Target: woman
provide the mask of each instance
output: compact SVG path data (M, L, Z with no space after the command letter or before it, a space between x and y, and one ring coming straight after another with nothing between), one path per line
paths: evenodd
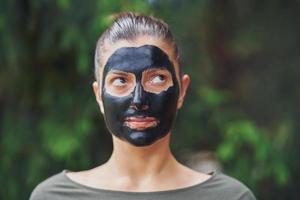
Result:
M189 75L182 75L180 70L179 57L176 44L167 24L155 18L133 13L123 13L118 16L111 26L102 35L98 41L95 56L95 72L96 80L93 84L94 92L101 111L104 116L107 127L112 135L113 141L113 151L109 160L101 166L88 170L77 172L66 170L49 178L37 186L31 195L31 200L44 199L85 199L89 200L100 199L210 199L250 200L255 198L249 189L233 178L214 172L207 174L197 172L179 163L174 157L169 147L171 130L177 111L182 105L190 80Z

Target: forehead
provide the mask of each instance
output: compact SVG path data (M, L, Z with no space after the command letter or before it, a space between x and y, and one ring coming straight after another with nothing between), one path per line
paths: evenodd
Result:
M113 69L116 70L131 72L132 71L142 71L147 69L151 67L159 68L164 67L172 71L173 65L169 59L168 55L159 48L155 46L149 45L145 45L140 47L122 47L114 52L109 58L105 66L104 72L107 72Z
M108 60L111 56L113 54L119 49L125 47L140 47L146 45L150 45L158 47L160 49L166 54L173 65L175 69L176 75L179 81L179 66L175 57L174 53L174 49L167 43L159 39L147 36L141 36L143 37L139 37L132 41L122 40L116 42L112 44L106 44L104 48L104 50L101 57L102 63L101 61L102 65L99 70L100 76L101 79L104 67L108 61Z

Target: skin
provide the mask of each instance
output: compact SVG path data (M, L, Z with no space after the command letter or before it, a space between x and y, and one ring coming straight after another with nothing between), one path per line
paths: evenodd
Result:
M171 190L181 188L187 187L204 182L212 176L195 171L183 165L176 160L170 149L170 140L171 130L167 135L149 146L137 147L112 135L113 143L113 151L109 160L104 164L92 169L78 172L68 172L67 176L74 181L90 187L111 190L134 192L147 192ZM145 45L153 45L159 47L167 54L174 65L178 82L181 82L179 96L177 103L177 109L180 109L183 103L186 92L189 85L190 79L188 75L179 76L179 67L171 47L162 41L152 37L146 36L136 38L134 41L120 41L109 46L103 57L103 63L106 63L107 60L114 51L122 47L139 47ZM102 114L105 114L101 94L101 83L93 82L93 89ZM103 68L100 71L100 81L102 77Z
M150 45L144 45L140 47L122 47L114 52L105 65L102 82L102 99L105 112L106 110L105 119L106 125L110 132L116 136L136 146L146 146L155 142L165 136L170 131L177 113L177 101L179 94L179 85L173 65L169 59L167 54L157 47Z

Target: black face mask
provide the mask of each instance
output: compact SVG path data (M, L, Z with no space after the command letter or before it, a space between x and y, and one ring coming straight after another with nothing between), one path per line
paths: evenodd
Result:
M160 48L150 45L146 45L139 47L123 47L116 50L109 58L106 64L103 72L102 87L102 98L105 114L105 121L109 131L117 137L136 146L146 146L151 144L167 135L171 129L177 113L177 102L179 95L179 87L174 67L167 54L163 52ZM106 92L104 79L111 70L115 70L127 72L134 74L136 78L136 85L133 92L127 96L121 97L113 96ZM173 85L166 90L159 93L158 94L145 91L141 84L141 80L143 71L151 69L162 68L162 67L169 71L172 77ZM128 117L155 117L159 122L156 126L147 128L143 130L134 130L124 125L124 120ZM143 105L147 107L147 109L142 109Z

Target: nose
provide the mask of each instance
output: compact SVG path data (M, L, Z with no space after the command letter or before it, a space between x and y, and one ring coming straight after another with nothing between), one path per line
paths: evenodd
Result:
M140 83L137 83L133 94L132 104L131 107L133 107L137 110L147 110L149 106L146 103L145 94L143 93L145 93Z

